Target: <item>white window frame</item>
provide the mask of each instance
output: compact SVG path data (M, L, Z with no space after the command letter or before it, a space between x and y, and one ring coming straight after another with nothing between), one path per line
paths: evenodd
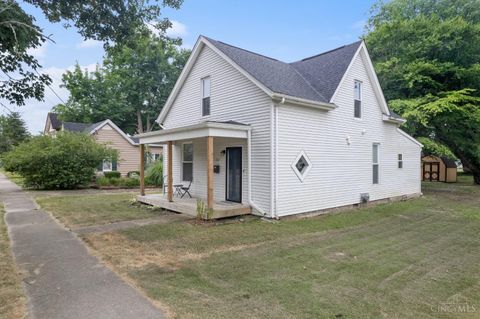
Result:
M380 143L373 143L372 146L372 184L377 185L375 184L380 184ZM377 168L377 180L375 183L374 176L374 169L375 165ZM375 149L375 145L376 147L377 152L376 153L376 157L377 161L375 163L375 158L373 150Z
M182 155L182 159L181 176L183 181L187 181L185 180L184 179L184 164L186 163L188 164L189 162L192 166L192 180L193 182L194 167L193 169L194 153L194 146L193 142L184 142L186 143L182 143L182 147L181 151ZM192 145L192 160L190 161L185 161L184 156L184 151L185 145L190 145L188 144Z
M113 169L113 165L112 161L104 160L103 159L102 166L102 172L111 172ZM105 169L105 166L108 162L110 168Z
M211 78L210 76L206 76L206 77L201 78L201 97L202 95L201 102L201 113L202 117L206 117L210 116L211 112ZM204 114L203 102L205 98L209 98L209 112L208 114ZM206 95L205 88L205 84L207 80L209 84L208 87L208 96Z
M312 163L307 155L304 150L301 150L300 152L292 163L291 166L291 167L301 182L305 181L304 180L307 176L312 167ZM298 170L296 166L297 162L299 161L302 156L303 156L306 161L308 165L304 171L303 173Z
M398 153L397 157L398 163L397 168L399 169L403 169L403 153Z
M362 120L363 110L363 102L362 104L363 98L363 82L359 80L354 80L354 95L353 93L354 101L354 119L360 120L361 118ZM360 101L360 117L356 117L355 114L355 101ZM356 92L357 94L356 89L355 87L358 82L359 86L359 96L357 100Z

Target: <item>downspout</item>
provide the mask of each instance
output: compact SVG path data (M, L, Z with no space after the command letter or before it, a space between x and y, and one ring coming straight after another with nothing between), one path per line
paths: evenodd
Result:
M278 136L278 131L279 127L278 120L278 110L279 110L278 106L274 104L275 118L275 168L274 166L275 173L275 197L274 195L275 204L274 208L275 216L278 220L278 208L277 206L278 194L278 147L279 143L278 142L279 137Z
M251 130L247 130L247 153L248 161L247 165L248 175L248 193L247 193L249 205L264 216L267 214L264 210L257 206L253 201L251 197L251 184L252 186L251 177L252 176L251 169L252 165L251 164Z
M275 134L276 130L276 125L275 121L276 117L276 108L275 103L272 102L271 113L271 190L270 217L273 218L278 219L275 207L276 203L275 199L276 195L276 156L275 158L276 150L276 143L275 145L276 138Z

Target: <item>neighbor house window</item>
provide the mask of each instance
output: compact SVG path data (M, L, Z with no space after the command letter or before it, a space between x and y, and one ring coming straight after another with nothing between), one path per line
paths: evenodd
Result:
M361 118L361 109L362 89L362 82L355 80L354 83L354 117L357 118Z
M182 158L182 180L185 181L192 181L193 179L193 144L191 143L185 143L184 145L183 143Z
M112 162L110 161L104 160L103 163L102 167L102 171L112 171Z
M374 143L373 146L372 162L373 170L373 184L378 184L379 182L379 150L380 144L376 143Z
M403 168L403 154L398 154L398 168Z
M304 151L301 151L297 156L295 160L292 164L291 166L294 171L299 179L303 182L304 179L307 175L312 165L308 157Z
M202 79L202 116L205 116L210 115L210 94L211 84L210 77L207 77Z

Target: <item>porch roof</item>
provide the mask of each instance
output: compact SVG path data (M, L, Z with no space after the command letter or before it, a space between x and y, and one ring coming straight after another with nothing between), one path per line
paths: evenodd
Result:
M218 137L243 138L248 138L248 133L251 129L250 125L240 123L232 121L224 122L207 121L197 124L169 129L160 130L136 135L134 137L139 139L139 144L162 143L170 141L184 140L205 137L209 136Z

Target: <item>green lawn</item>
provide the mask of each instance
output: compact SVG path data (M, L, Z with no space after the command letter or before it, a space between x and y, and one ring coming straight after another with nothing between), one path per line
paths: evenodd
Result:
M93 225L106 224L114 222L147 218L157 216L162 211L150 207L133 204L132 200L136 194L130 193L101 194L95 195L76 195L54 196L46 196L36 198L37 203L45 210L49 212L66 225L72 228Z
M24 297L21 285L21 280L17 269L15 265L11 254L9 240L5 223L4 222L4 210L0 203L0 318L5 319L13 319L24 318L26 310Z
M473 186L469 177L462 177L458 184L430 183L425 185L423 198L312 218L283 220L279 222L266 222L252 217L240 222L221 225L197 225L186 223L146 226L112 233L87 235L84 239L103 259L165 309L170 317L181 318L455 318L480 318L480 186ZM468 304L476 313L437 312L456 300Z

